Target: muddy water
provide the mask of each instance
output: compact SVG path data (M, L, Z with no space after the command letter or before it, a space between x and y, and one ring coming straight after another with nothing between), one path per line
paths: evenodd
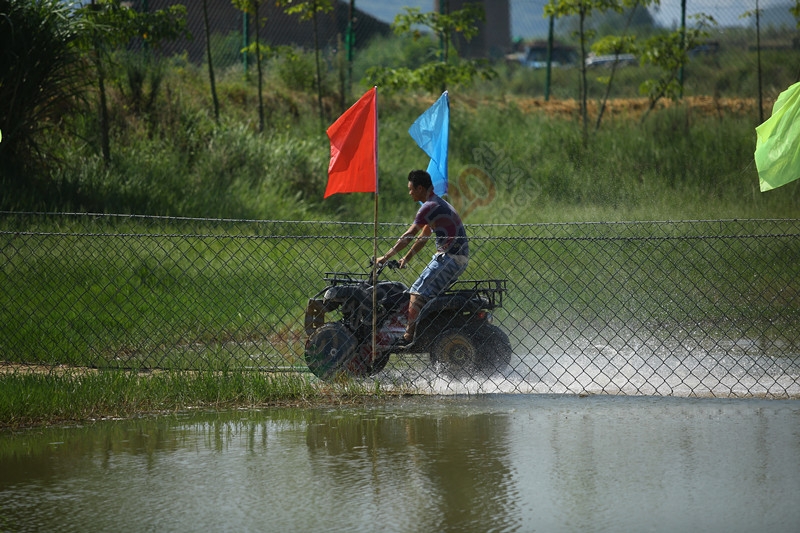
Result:
M493 395L474 397L421 397L352 408L272 409L215 413L199 412L0 435L0 531L338 531L345 532L520 531L656 531L795 532L800 522L800 407L799 401L725 400L660 398Z

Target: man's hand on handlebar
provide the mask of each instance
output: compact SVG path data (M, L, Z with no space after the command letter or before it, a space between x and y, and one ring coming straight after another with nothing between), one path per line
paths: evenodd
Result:
M385 257L387 256L382 256L377 259L376 262L379 267L384 267L384 266L388 267L393 270L395 269L402 268L403 266L402 262L398 262L397 260L390 260Z

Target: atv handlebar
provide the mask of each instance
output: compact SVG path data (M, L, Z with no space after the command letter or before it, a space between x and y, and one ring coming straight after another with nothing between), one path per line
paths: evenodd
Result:
M383 263L377 263L378 269L377 273L379 274L383 269L387 267L392 270L396 270L400 268L400 262L396 260L388 260ZM371 267L375 264L375 260L371 257L369 261L369 266Z
M383 263L377 263L377 270L373 271L370 275L370 283L374 285L382 272L386 266L392 270L396 270L400 268L400 263L396 260L388 260ZM374 259L371 257L369 263L371 268L375 263Z
M367 283L371 285L375 284L372 267L375 265L374 259L370 258L369 263L369 271L365 273L343 272L325 272L323 279L327 282L334 286L339 285L346 284ZM400 262L396 260L388 260L383 263L379 263L374 273L376 279L379 278L383 270L387 267L392 270L396 270L400 269Z

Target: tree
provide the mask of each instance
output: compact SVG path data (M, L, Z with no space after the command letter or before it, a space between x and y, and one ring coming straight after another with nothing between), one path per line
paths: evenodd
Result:
M652 37L645 42L643 47L638 50L643 64L651 64L661 69L662 75L657 78L644 81L639 88L640 93L647 96L649 100L649 105L641 120L653 109L661 98L679 99L682 93L682 86L680 80L680 71L689 59L688 51L699 45L708 36L707 27L715 26L716 22L711 16L702 13L691 16L696 22L695 27L686 29L678 29L672 32Z
M0 149L0 181L22 185L22 179L30 181L36 173L29 170L36 163L45 163L53 160L54 154L48 153L41 143L44 134L57 126L82 98L87 85L88 64L84 61L78 45L86 31L84 21L61 0L0 0L0 129L3 133Z
M298 15L302 21L312 21L315 53L316 82L318 105L320 120L323 130L325 129L325 122L324 111L322 103L322 77L320 61L320 49L317 16L318 13L327 13L333 10L333 6L330 0L284 0L285 12L291 15Z
M595 32L586 27L587 19L595 12L605 12L610 10L620 12L624 9L621 0L550 0L544 7L544 15L559 18L576 15L578 23L577 35L580 46L580 77L579 90L580 106L583 129L583 140L585 146L588 141L587 76L587 44L593 37Z
M83 36L83 45L90 53L94 66L98 88L101 138L101 152L106 163L110 162L110 128L108 114L106 83L109 69L114 64L114 52L135 38L141 38L148 47L157 47L161 41L187 36L186 23L186 8L182 5L173 5L166 9L153 12L138 12L122 4L120 0L92 0L92 3L78 11L86 23L86 30Z
M751 11L747 11L740 15L740 18L747 18L754 17L756 24L756 42L757 64L758 105L759 117L759 123L764 122L763 109L762 73L761 52L761 37L760 20L762 11L759 7L758 0L756 0L756 8Z
M419 27L429 28L441 44L438 60L430 61L413 70L408 68L394 68L382 66L373 67L367 70L367 80L370 85L379 85L388 90L405 89L423 89L430 92L444 91L451 84L470 85L476 78L493 79L497 73L490 68L485 60L459 60L450 54L451 40L457 33L469 40L479 32L475 22L486 19L480 4L465 4L463 9L448 13L430 12L423 13L417 8L406 7L406 12L397 15L392 25L394 33L398 35L411 34L415 40L425 37Z
M658 4L660 0L623 0L623 5L627 11L627 16L625 16L623 30L620 35L606 35L591 46L592 52L598 55L611 55L618 56L622 54L635 52L636 35L632 35L628 33L632 25L653 27L653 20L646 8L652 4ZM599 130L614 79L619 63L613 62L610 69L610 74L606 82L606 90L599 107L595 127L595 131ZM646 9L636 9L642 6ZM644 17L638 13L645 13Z
M269 51L267 48L260 45L259 34L257 30L254 42L241 51L245 53L252 53L256 56L257 70L258 98L259 132L263 132L265 124L263 94L263 71L262 60L264 53ZM259 9L262 3L260 0L232 0L234 6L246 13L253 16L257 26L261 23L259 19Z
M212 57L210 39L210 26L208 14L207 0L202 0L203 12L204 27L206 42L206 48L209 76L210 86L214 111L215 122L219 123L219 113L220 109L216 86L215 76Z

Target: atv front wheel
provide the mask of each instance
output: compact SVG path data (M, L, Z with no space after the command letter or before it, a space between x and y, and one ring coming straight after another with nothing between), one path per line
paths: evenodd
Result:
M380 372L384 369L391 355L388 350L379 350L373 360L371 342L360 344L355 355L346 366L347 372L356 377L366 377L371 376Z
M355 355L357 344L356 339L344 324L338 323L328 323L317 329L308 338L305 348L305 360L308 367L314 375L324 380L330 379L342 372L347 372L346 368Z

